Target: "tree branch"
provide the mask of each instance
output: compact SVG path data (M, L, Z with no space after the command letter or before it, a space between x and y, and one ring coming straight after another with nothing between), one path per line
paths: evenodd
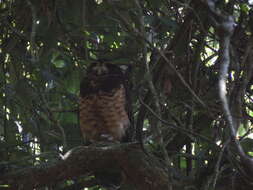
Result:
M147 156L140 148L138 144L132 144L122 144L110 146L98 147L92 147L94 146L86 147L84 146L75 148L69 151L64 155L62 160L52 164L44 164L36 167L26 168L0 176L0 184L6 184L10 185L11 189L32 189L36 187L41 187L50 184L55 184L58 182L83 175L105 172L116 171L123 176L121 183L122 187L124 184L131 185L135 189L141 190L152 189L157 189L162 190L167 188L168 181L168 177L162 166L156 161L154 157Z
M235 24L234 20L232 16L226 15L218 9L216 9L214 0L206 0L206 4L209 9L209 12L213 15L213 19L214 27L217 29L220 40L220 50L219 59L221 64L219 78L219 95L222 103L222 107L224 111L225 116L228 122L228 125L232 142L236 148L236 152L240 158L241 163L244 169L245 174L251 179L251 175L253 175L253 159L246 154L243 149L239 141L236 137L237 130L239 126L238 125L232 115L231 110L228 103L228 99L226 94L227 88L226 82L227 82L228 69L230 64L230 56L229 52L231 35L233 35Z

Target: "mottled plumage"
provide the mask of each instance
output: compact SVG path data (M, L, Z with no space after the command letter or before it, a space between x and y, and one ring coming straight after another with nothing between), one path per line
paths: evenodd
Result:
M126 101L124 83L124 75L119 67L115 65L106 63L93 63L87 70L87 75L83 79L80 86L80 123L81 131L84 137L93 142L96 141L120 141L125 134L125 131L129 124L129 120L125 107Z

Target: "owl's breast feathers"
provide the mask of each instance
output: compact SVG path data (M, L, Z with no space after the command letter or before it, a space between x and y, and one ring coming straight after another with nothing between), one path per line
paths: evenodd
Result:
M80 123L81 131L84 137L91 141L120 141L124 135L125 131L129 124L128 116L125 108L126 100L124 84L124 75L121 70L121 69L114 65L110 64L104 64L102 68L94 69L95 65L87 70L87 76L82 81L80 87Z

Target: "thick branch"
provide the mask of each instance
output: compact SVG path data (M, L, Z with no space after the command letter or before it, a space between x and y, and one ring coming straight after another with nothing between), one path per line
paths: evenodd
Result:
M207 4L210 10L217 19L213 21L218 32L220 40L220 53L219 58L221 63L219 79L219 95L221 100L224 113L228 122L228 125L230 132L231 139L235 146L237 153L240 157L241 163L245 171L246 175L250 176L250 181L253 173L253 159L246 154L245 153L239 141L236 137L238 127L238 123L234 122L234 119L232 115L231 110L228 103L228 99L226 93L227 89L227 85L226 85L229 66L230 64L230 53L229 55L230 39L234 31L235 23L233 17L222 14L220 10L216 9L215 5L215 1L211 0L207 0Z
M130 185L139 190L154 189L162 190L167 188L168 181L168 177L167 175L157 161L143 152L137 144L124 144L119 145L102 147L78 147L71 150L65 154L63 160L53 164L47 164L36 167L28 168L4 175L0 177L0 184L9 184L12 189L31 189L35 187L39 187L50 184L54 184L60 181L87 174L116 170L124 176L121 185L125 184Z

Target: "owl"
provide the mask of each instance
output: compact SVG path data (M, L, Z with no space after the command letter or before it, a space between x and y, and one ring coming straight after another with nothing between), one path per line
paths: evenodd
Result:
M81 82L80 87L80 100L79 104L80 122L81 133L85 139L91 142L105 141L114 142L120 142L124 136L126 130L129 125L129 121L127 112L125 108L126 106L126 96L124 84L125 79L124 74L121 69L117 66L113 64L107 63L96 62L91 64L87 69L87 73Z

